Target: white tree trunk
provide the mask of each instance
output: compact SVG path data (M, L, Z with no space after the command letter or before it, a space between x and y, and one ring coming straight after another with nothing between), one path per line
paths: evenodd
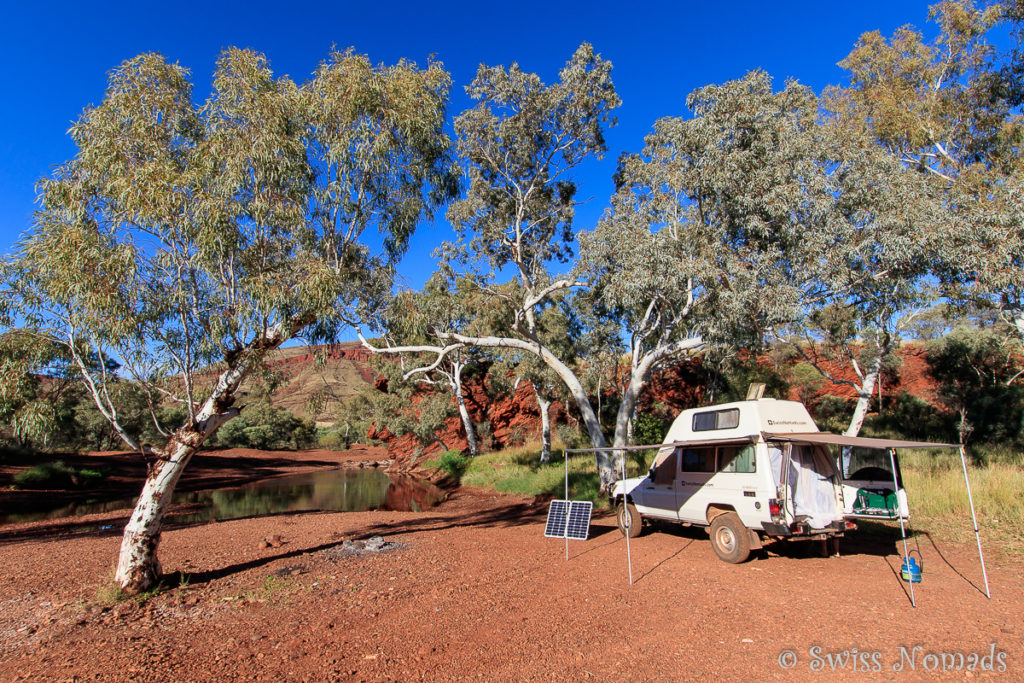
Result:
M237 415L239 411L232 407L238 387L252 369L252 354L276 348L303 325L299 321L290 324L280 323L269 330L242 353L248 356L234 359L238 362L221 373L210 395L195 415L195 420L177 430L171 437L167 446L149 472L142 492L123 535L114 581L124 590L130 593L138 593L151 587L159 577L161 569L157 554L163 518L170 504L174 489L183 471L198 448L222 425Z
M1021 340L1024 340L1024 310L1017 308L1010 310L1011 320Z
M462 364L456 364L453 369L453 387L458 409L463 426L466 433L470 454L474 457L478 455L478 446L473 425L466 406L463 395L463 386L461 380Z
M660 362L668 358L687 352L693 352L703 346L702 338L697 337L664 345L639 356L633 365L628 383L623 392L622 399L616 418L616 427L613 442L613 447L623 447L628 445L630 423L635 413L638 398L646 383L653 368ZM621 476L624 451L614 451L614 459L608 463L609 470L605 473L599 470L603 486L608 486L617 478Z
M467 345L491 348L511 348L526 351L535 355L554 371L565 385L576 404L583 419L594 448L604 448L607 443L601 429L597 417L582 385L571 369L555 356L544 345L515 338L503 337L473 337L452 333L445 333L443 336ZM602 454L599 452L599 467ZM607 453L603 453L603 457L607 458Z
M870 401L873 396L874 388L881 371L883 354L879 354L865 374L858 392L858 398L854 412L848 427L844 434L848 436L857 436L861 429L868 410Z
M540 458L540 463L543 464L550 461L551 453L551 430L549 409L550 411L551 401L544 398L536 386L531 381L540 412L542 424L542 448Z

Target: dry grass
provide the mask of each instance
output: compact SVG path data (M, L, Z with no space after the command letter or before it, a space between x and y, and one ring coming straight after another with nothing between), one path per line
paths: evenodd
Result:
M901 459L904 482L908 494L914 526L959 542L969 541L973 536L970 506L963 468L958 453L929 454L917 452L904 455ZM1017 465L1004 462L994 462L982 466L968 465L967 471L979 529L984 543L997 545L1002 551L1016 555L1024 555L1024 469Z

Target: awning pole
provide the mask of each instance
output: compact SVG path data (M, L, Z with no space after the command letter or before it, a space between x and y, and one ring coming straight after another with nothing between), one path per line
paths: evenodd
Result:
M568 522L569 494L568 462L568 456L563 447L563 453L565 468L565 498L567 506L567 520L565 530L565 549L566 561L569 561L569 526Z
M985 586L986 597L991 598L985 565L981 546L979 529L976 517L966 464L966 459L964 447L960 445L960 452L966 487L967 490L977 544Z
M899 484L897 479L894 449L890 448L888 450L890 457L894 488L894 494L896 501L896 512L900 523L902 539L904 550L903 562L909 565L909 553L899 494ZM907 581L910 587L910 597L913 607L916 607L914 592L914 583L911 579ZM908 565L908 579L914 578L910 574Z
M620 451L621 456L621 465L623 498L622 500L624 519L629 520L625 525L625 534L627 554L627 560L630 586L633 586L633 578L631 562L630 535L632 525L635 521L628 509L628 505L625 494L625 482L626 478L625 457L624 452Z

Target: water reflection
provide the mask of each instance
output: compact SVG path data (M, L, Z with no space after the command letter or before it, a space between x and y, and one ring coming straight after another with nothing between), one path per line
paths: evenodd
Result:
M444 499L445 493L428 482L406 476L392 476L375 469L321 471L261 481L236 488L176 493L172 502L176 506L185 506L187 510L168 516L168 521L183 523L236 519L278 513L304 511L337 511L350 512L370 510L421 511L437 504ZM81 504L44 512L0 517L0 524L82 515L133 508L135 498L91 504Z

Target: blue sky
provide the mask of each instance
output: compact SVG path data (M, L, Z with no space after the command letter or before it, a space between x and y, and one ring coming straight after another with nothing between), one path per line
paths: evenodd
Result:
M771 73L779 87L790 76L818 90L845 78L835 63L847 55L860 33L877 28L886 35L907 22L934 33L926 22L928 2L862 0L858 2L600 2L255 2L240 3L146 2L41 2L9 3L0 26L0 58L5 96L0 111L0 251L7 253L18 236L30 227L36 181L76 152L65 132L86 105L101 101L109 69L140 52L157 51L191 69L197 98L206 98L217 54L226 46L250 47L266 53L275 72L303 82L333 44L368 54L373 61L390 63L404 57L423 64L432 53L453 73L452 114L470 105L463 90L480 63L507 64L514 61L550 82L579 43L587 40L614 65L613 78L623 103L617 112L619 125L608 133L609 152L603 162L589 164L578 173L578 197L591 199L577 214L576 229L590 228L608 201L616 158L623 151L636 151L658 117L685 114L685 95L700 86L736 78L757 67ZM430 251L452 233L442 222L419 230L401 270L407 284L417 288L431 273Z

